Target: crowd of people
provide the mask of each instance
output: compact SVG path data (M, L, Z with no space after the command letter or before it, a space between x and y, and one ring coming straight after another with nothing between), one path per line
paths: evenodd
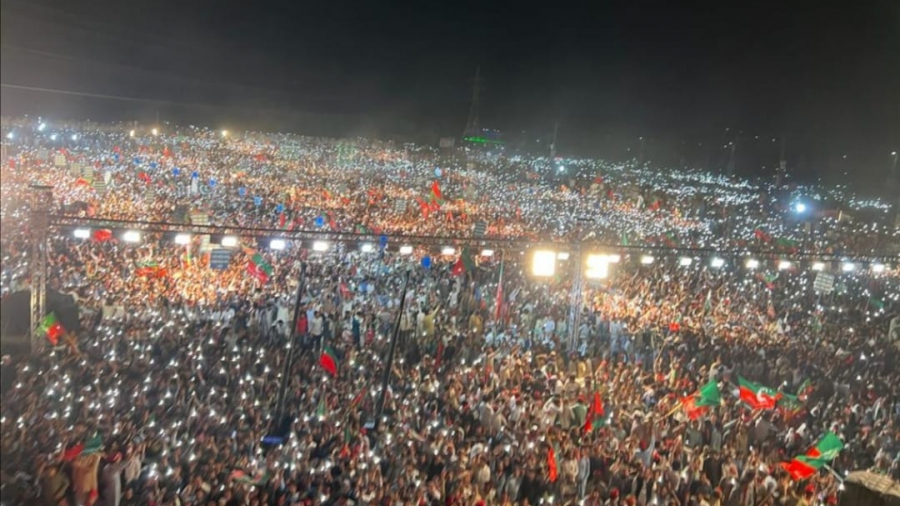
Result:
M828 294L813 289L817 273L801 262L784 263L794 249L828 254L889 256L899 236L887 218L889 206L848 192L799 187L791 191L684 170L654 170L586 160L554 160L491 152L452 153L375 141L346 142L288 136L126 126L60 130L32 120L4 123L10 159L2 166L2 289L5 296L28 287L29 223L29 183L52 183L55 213L96 219L172 222L190 219L222 225L357 234L372 247L332 241L327 251L310 251L310 242L290 241L282 251L244 236L224 268L213 268L203 236L178 245L165 233L147 233L138 244L122 241L115 225L96 224L87 240L61 228L50 234L48 284L76 300L81 320L38 355L15 361L13 382L1 399L3 502L14 504L142 506L375 504L384 505L805 505L837 503L845 473L861 469L900 479L900 374L895 334L900 330L900 282L896 262L826 266L835 282ZM531 276L528 255L512 249L488 252L460 247L449 256L421 247L402 255L398 236L471 236L481 223L485 240L507 238L599 241L624 246L605 279L580 285L576 261L559 260L554 277ZM634 245L773 250L757 269L745 269L742 258L722 254L723 266L707 256L659 255L647 263ZM843 449L811 476L794 477L781 466L814 446L827 434L837 434ZM840 215L798 219L793 204L832 201L840 202ZM768 387L779 402L761 407L741 396L741 378ZM722 398L703 408L691 407L690 396L711 383Z

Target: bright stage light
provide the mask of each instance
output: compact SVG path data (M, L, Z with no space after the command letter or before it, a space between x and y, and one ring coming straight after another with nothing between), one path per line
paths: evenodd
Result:
M402 255L408 255L412 253L413 251L413 246L409 245L404 245L399 248L399 253Z
M75 229L73 233L74 237L80 239L88 239L90 236L90 229Z
M365 243L363 244L362 244L360 250L364 253L369 253L374 251L374 245L370 243Z
M884 264L880 263L874 263L876 264L872 264L871 268L874 273L881 273L885 271L886 270L886 266Z
M587 256L587 268L584 275L589 279L603 279L608 276L609 266L609 258L605 255L592 255Z
M237 246L238 242L238 238L235 236L226 236L221 239L221 246L226 247L233 247Z
M851 272L855 270L856 269L856 265L854 263L850 262L844 262L842 265L842 270L845 272Z
M718 257L714 257L711 261L711 266L714 268L720 268L724 266L726 261L722 258Z
M817 261L812 264L812 270L815 271L824 271L825 267L825 263Z
M129 137L134 138L136 134L135 129L134 131L133 129L129 131Z
M689 257L681 257L679 261L679 265L683 267L688 267L688 266L692 265L693 259Z
M570 255L568 252L559 252L556 259L564 261L569 259Z
M555 252L544 250L534 251L534 254L532 264L532 272L534 276L543 277L553 276L555 272L557 256Z
M653 263L655 259L654 258L653 256L649 255L643 255L640 260L641 264L645 265L649 265Z
M329 248L329 243L325 241L315 241L314 240L312 250L318 252L324 252L328 250Z
M621 255L617 254L612 254L608 255L605 255L606 258L608 263L619 263L621 260Z
M453 255L457 252L456 251L454 247L447 246L442 249L441 254L444 255Z
M141 241L141 235L139 231L126 231L123 235L122 239L126 242L136 243Z
M745 264L746 268L751 269L755 269L759 267L759 261L751 258L747 260Z
M778 270L786 270L790 269L792 265L790 261L784 260L783 260L779 262L778 266Z
M282 239L272 239L269 245L271 249L276 250L284 250L286 247L286 241Z
M483 249L481 253L481 256L486 257L492 257L494 254L494 250L490 249Z
M190 243L191 239L191 238L190 234L177 234L174 239L174 242L179 245L186 245Z

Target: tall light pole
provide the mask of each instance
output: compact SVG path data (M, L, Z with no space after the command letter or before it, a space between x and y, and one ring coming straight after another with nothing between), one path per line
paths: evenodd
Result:
M896 181L900 182L900 178L897 173L898 159L898 153L896 150L891 152L892 160L892 168L891 173L895 180Z

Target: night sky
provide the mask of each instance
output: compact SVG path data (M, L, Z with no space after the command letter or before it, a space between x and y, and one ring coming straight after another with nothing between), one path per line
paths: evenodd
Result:
M764 173L776 164L780 142L771 139L786 134L790 165L802 176L886 178L892 150L900 149L900 4L897 0L850 2L690 2L669 0L664 2L382 2L329 0L315 2L120 0L2 0L2 110L4 114L42 114L53 117L152 120L159 109L163 120L332 134L371 133L402 134L416 138L463 133L474 72L480 66L483 83L480 117L482 125L502 130L510 142L546 140L555 122L559 123L561 152L623 158L636 150L642 135L646 140L647 156L662 162L718 167L724 159L722 146L737 139L740 172ZM148 100L144 102L22 91L6 84Z

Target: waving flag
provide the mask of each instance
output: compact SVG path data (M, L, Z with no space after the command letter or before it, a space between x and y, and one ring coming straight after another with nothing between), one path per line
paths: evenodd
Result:
M552 446L549 446L548 449L547 459L548 471L548 480L553 484L558 478L558 471L556 459L554 450Z
M41 323L39 329L47 338L54 347L58 344L59 336L65 333L65 329L57 319L55 314L52 312L47 315Z
M753 382L739 376L739 387L740 397L743 402L753 409L773 409L783 394L775 390Z
M433 198L439 201L443 201L442 193L439 184L437 180L435 180L431 186L431 190Z
M252 275L258 279L261 283L265 283L273 273L273 267L267 263L259 253L254 253L247 265L247 271Z
M693 420L698 418L708 411L709 407L721 404L721 395L717 383L711 380L695 393L682 399L681 404L685 412L689 419Z
M338 364L337 356L332 348L328 346L325 346L319 358L320 365L333 376L337 376Z
M843 447L842 441L832 432L828 432L823 437L815 446L802 455L797 456L789 462L784 462L780 464L791 476L795 480L801 480L806 479L812 476L820 469L836 457Z

